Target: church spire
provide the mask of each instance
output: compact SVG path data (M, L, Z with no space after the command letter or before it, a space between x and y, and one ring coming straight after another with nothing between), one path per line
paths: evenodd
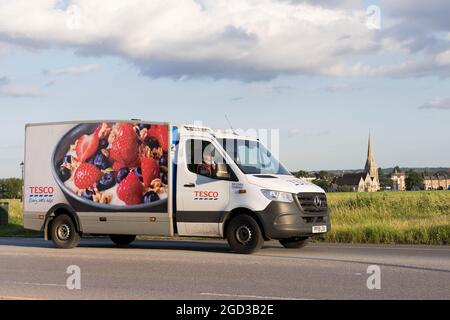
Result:
M367 162L372 162L372 163L374 162L374 158L372 149L371 140L371 134L369 133L368 145Z
M368 145L367 158L365 168L365 172L370 174L369 175L372 177L377 177L378 179L378 167L375 161L375 158L373 152L371 140L371 134L369 133Z

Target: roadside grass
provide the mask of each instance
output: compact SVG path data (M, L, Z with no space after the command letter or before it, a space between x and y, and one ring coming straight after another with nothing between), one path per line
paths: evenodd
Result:
M318 241L345 243L401 244L449 245L450 235L450 191L418 191L416 192L390 192L368 193L328 193L328 201L331 212L332 229L326 236L314 239ZM23 226L21 201L17 200L0 200L9 203L9 226L0 226L0 236L43 236L40 232L25 230Z
M42 234L39 232L23 229L22 203L19 199L1 199L0 202L8 202L9 206L8 210L9 212L9 221L8 225L0 225L0 237L15 236L38 236Z
M331 213L332 230L321 240L328 242L391 244L419 244L442 245L449 244L450 234L450 191L419 191L417 192L390 192L368 193L329 193L328 197Z

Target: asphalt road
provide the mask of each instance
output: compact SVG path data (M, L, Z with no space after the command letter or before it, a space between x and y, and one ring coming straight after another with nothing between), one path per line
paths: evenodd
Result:
M266 243L265 247L255 255L238 255L229 252L227 244L222 241L137 241L129 248L117 248L107 239L83 239L80 248L69 250L54 249L52 243L39 239L11 238L0 238L0 299L187 299L191 300L214 299L364 299L450 299L450 247L311 244L301 250L288 250L273 242ZM66 286L67 268L72 264L81 268L81 290L68 290ZM366 283L368 278L367 269L370 265L379 265L381 272L381 290L368 290Z

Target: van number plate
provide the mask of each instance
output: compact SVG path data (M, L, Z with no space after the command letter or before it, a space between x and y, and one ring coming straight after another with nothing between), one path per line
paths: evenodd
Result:
M316 234L319 233L326 233L327 231L327 226L325 225L323 226L313 226L312 229L312 233Z

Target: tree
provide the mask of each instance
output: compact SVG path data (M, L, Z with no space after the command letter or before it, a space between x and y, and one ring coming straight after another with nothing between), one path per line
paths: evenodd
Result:
M406 186L407 190L414 190L423 189L424 186L423 177L422 175L416 172L411 170L412 171L408 171L406 179Z
M447 171L439 170L441 171L437 171L435 175L437 176L448 177L448 175Z
M17 178L9 178L7 179L1 179L0 182L0 198L12 199L19 198L22 196L22 180Z
M326 191L328 191L329 187L329 185L330 185L328 181L324 179L317 179L313 181L314 184L320 187Z
M299 178L301 177L305 178L303 177L310 177L310 173L306 171L302 170L300 170L298 171L293 173L293 175Z
M386 175L384 174L382 169L381 168L377 171L379 172L379 177L380 187L383 189L392 188L393 186L393 182L389 175Z
M330 174L326 171L322 170L320 171L315 173L315 175L316 179L321 180L328 180L330 178Z

